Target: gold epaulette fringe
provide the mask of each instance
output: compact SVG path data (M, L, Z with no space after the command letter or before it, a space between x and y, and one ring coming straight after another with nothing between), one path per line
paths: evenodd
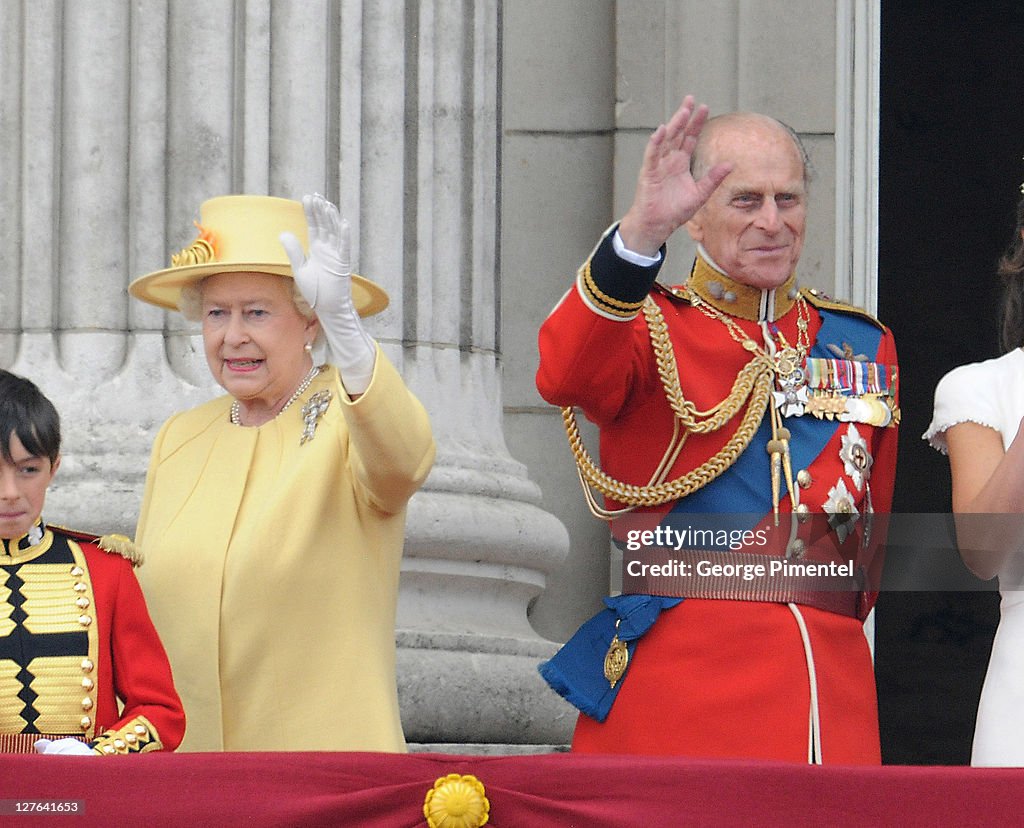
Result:
M140 566L143 560L140 552L133 541L126 536L119 534L108 534L102 536L97 539L97 545L106 552L119 554L131 562L136 567Z
M109 534L103 535L71 529L65 526L48 523L47 528L65 534L78 541L85 541L96 544L100 549L109 553L118 554L130 561L134 567L142 566L143 558L132 539L122 534Z

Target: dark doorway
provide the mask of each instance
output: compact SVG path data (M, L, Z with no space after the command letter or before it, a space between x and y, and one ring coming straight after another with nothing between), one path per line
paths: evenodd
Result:
M879 315L895 332L901 365L902 421L894 513L941 513L951 508L947 460L919 439L931 420L933 388L944 373L956 365L997 355L995 318L998 295L994 266L1013 232L1015 208L1024 176L1024 59L1024 4L1017 0L951 1L903 0L882 3L879 253ZM882 592L877 609L876 653L884 761L889 764L968 764L975 710L998 613L998 596L992 592L906 592Z

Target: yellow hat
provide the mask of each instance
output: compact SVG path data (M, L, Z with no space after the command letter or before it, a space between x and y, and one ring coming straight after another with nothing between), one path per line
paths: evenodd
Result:
M307 224L301 202L268 196L250 195L231 195L208 199L200 206L199 236L187 247L171 257L171 267L136 278L128 288L130 294L139 300L171 310L179 310L181 287L217 273L250 271L292 277L292 267L279 237L282 232L292 232L308 252ZM352 280L352 295L357 312L364 317L380 312L390 303L387 293L378 284L353 273Z

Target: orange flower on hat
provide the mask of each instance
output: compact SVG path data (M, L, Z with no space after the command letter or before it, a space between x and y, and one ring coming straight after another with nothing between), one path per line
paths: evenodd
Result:
M171 267L177 267L204 264L216 260L216 237L212 232L202 227L199 223L194 221L194 224L199 232L197 237L190 245L179 252L171 255Z
M489 818L489 802L485 795L485 788L475 776L452 773L437 779L431 789L427 792L423 808L424 815L430 828L479 828L487 823Z

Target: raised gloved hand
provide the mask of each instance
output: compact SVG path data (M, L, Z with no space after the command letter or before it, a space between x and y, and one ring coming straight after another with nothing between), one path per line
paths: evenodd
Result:
M50 755L54 754L73 755L99 755L85 743L75 738L67 737L54 740L43 738L38 739L34 744L34 748L37 753Z
M309 256L304 255L300 242L292 233L282 233L280 238L291 264L294 277L303 296L315 311L346 390L352 396L366 391L372 377L376 356L376 344L363 327L352 298L349 225L341 216L335 205L318 194L302 198L309 234Z

